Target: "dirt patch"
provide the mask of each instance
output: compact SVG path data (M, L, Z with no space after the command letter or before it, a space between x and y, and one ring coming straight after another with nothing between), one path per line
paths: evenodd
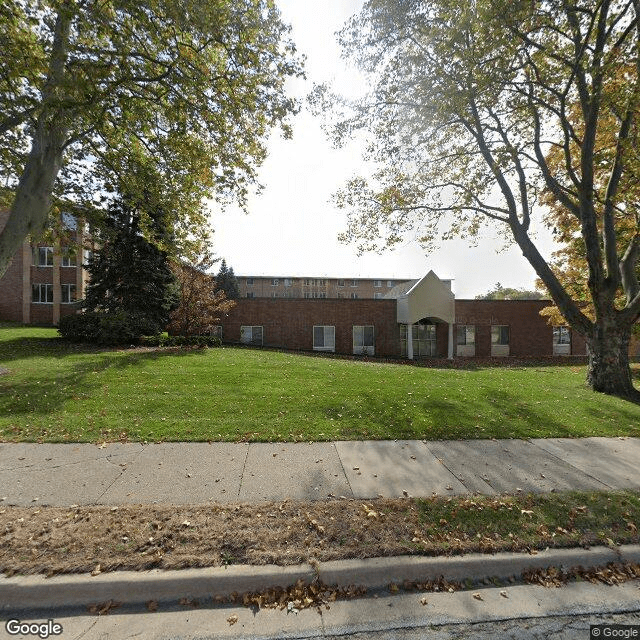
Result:
M582 511L567 507L568 514L557 509L557 519L564 524L555 531L551 520L542 528L531 518L536 506L524 501L545 499L531 496L504 501L496 498L484 498L482 503L464 497L431 501L428 506L411 499L335 500L324 502L284 502L280 503L188 506L134 505L117 507L101 506L68 508L40 507L0 507L0 573L8 574L103 572L118 570L171 569L239 564L267 564L290 565L303 562L403 555L446 555L477 552L517 551L608 543L637 542L637 531L598 520L597 527L584 527L578 520L573 527L567 524L574 517L582 517ZM514 519L508 528L499 528L507 515ZM444 508L450 509L445 518L441 516Z

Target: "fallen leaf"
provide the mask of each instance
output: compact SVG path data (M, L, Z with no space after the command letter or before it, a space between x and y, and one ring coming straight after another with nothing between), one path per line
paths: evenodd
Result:
M521 514L526 515L532 516L534 512L531 510L521 509Z
M505 598L508 598L508 595L506 591L500 591L500 595Z
M483 599L480 593L474 593L473 596L474 599L478 600L483 601Z
M157 611L158 605L157 601L151 600L150 600L146 602L146 607L148 611L153 612Z
M426 597L422 597L420 601L421 605L425 606L428 602L428 599Z
M97 564L95 568L91 571L91 574L92 576L96 576L100 574L101 572L101 565L99 564Z
M227 618L227 622L228 622L230 626L236 624L238 621L238 615L234 614L235 615L232 615Z

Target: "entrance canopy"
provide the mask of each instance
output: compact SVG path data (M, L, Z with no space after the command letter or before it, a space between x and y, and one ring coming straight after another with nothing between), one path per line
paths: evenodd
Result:
M455 299L450 286L450 282L440 280L433 271L429 271L423 278L409 286L408 290L402 291L402 284L397 291L392 290L386 297L392 297L397 299L397 323L411 325L423 319L427 319L437 322L444 322L451 325L455 322Z

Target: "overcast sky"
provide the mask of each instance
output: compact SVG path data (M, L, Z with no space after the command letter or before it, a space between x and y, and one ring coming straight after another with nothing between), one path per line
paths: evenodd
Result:
M282 276L377 277L388 279L418 278L432 269L441 278L454 280L454 290L458 298L473 297L490 289L498 281L504 286L533 288L535 274L518 249L501 250L503 242L491 236L482 239L478 247L470 248L464 240L445 242L437 252L427 255L410 239L401 247L382 255L368 254L358 257L354 246L340 244L336 237L345 227L345 213L334 208L330 201L331 195L351 176L362 171L359 148L354 144L344 149L334 150L326 139L317 120L304 108L293 121L293 140L283 140L276 134L270 139L269 156L260 171L260 181L265 187L261 194L250 198L248 216L232 208L223 213L211 208L215 251L238 274ZM357 71L341 58L335 35L346 20L362 6L362 0L323 0L322 4L310 0L277 0L285 21L292 25L292 36L300 52L307 56L307 80L289 82L289 92L303 99L315 82L331 81L340 92L349 94L364 89L364 83ZM542 241L548 252L552 246L545 236Z

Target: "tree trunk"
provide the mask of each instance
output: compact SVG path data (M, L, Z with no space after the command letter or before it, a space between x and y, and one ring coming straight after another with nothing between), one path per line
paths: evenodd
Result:
M592 335L586 337L589 357L588 364L587 382L593 390L634 400L636 402L640 401L640 391L634 388L629 363L629 347L631 332L630 327L621 327L612 322L596 325Z

